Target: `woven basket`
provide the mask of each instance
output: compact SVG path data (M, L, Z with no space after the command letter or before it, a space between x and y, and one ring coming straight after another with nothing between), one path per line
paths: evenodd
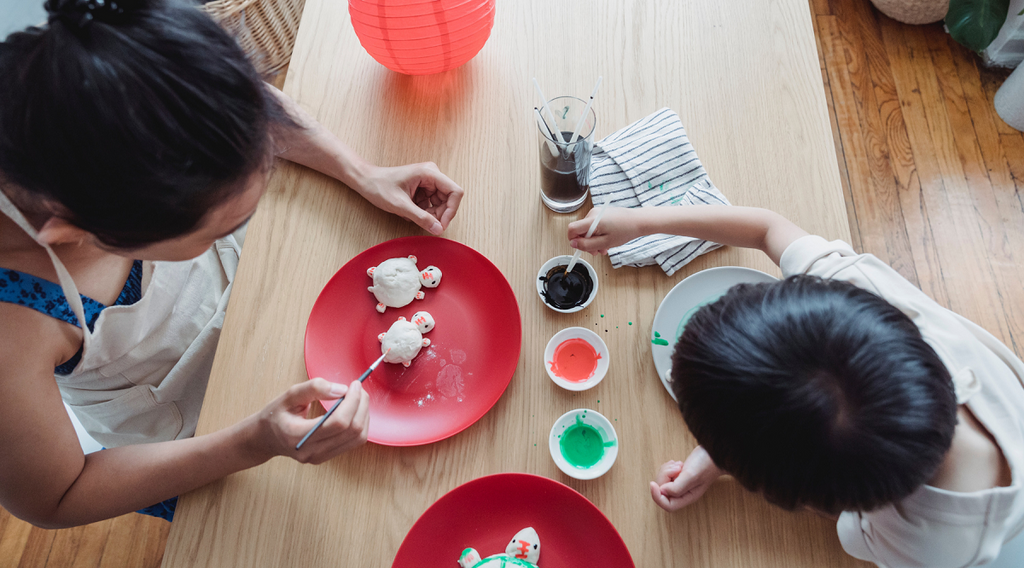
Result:
M292 52L305 0L216 0L198 7L208 14L223 28L237 40L259 73L265 76L276 72L289 62Z
M949 0L870 0L884 14L897 21L909 24L929 24L943 19L948 11Z

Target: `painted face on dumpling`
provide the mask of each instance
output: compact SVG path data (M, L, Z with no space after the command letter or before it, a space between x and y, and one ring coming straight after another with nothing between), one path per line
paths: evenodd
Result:
M435 324L434 320L429 312L423 311L415 313L412 317L411 323L416 326L420 333L426 333L430 331L434 328Z
M419 278L422 286L428 288L434 288L439 285L442 275L440 269L431 265L424 269L419 274Z
M527 527L518 532L507 547L505 552L510 556L535 564L538 562L540 553L539 537L536 531L531 527Z

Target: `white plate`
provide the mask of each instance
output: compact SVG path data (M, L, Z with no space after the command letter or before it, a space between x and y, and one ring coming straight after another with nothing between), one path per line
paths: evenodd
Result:
M580 480L589 480L599 477L608 471L616 461L618 450L618 438L613 426L608 419L596 411L580 408L563 414L554 424L549 434L549 451L557 467L565 474ZM600 435L605 445L605 451L599 462L588 468L578 468L570 464L561 453L560 442L561 434L576 423L577 417L583 423L596 429Z
M549 341L544 352L544 364L548 375L555 384L567 390L574 391L581 391L589 389L597 385L604 378L608 371L610 354L606 345L599 335L589 329L580 327L570 327L557 332ZM574 338L582 339L592 346L598 354L597 366L592 376L584 382L571 382L555 374L552 370L552 364L555 350L561 343Z
M686 278L673 287L663 300L656 313L651 332L651 341L652 355L659 378L670 395L675 399L668 377L671 366L671 358L676 341L681 334L686 321L702 306L719 298L734 285L742 283L752 283L773 282L779 279L760 271L744 267L726 266L703 270Z

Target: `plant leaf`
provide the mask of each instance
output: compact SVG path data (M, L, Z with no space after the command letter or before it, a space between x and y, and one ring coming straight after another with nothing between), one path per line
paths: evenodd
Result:
M994 40L1005 21L1009 10L1009 0L951 0L945 22L951 36L959 43L976 52L981 52Z

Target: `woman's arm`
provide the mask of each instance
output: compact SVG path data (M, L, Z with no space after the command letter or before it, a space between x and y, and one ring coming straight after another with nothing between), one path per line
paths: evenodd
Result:
M572 246L588 252L606 253L608 249L644 235L662 233L694 237L728 245L763 250L777 265L787 246L800 237L807 235L805 231L781 215L766 209L733 206L704 205L698 206L657 207L636 209L612 208L608 210L591 238L587 239L585 235L596 212L596 207L583 219L569 224L568 237Z
M258 413L226 429L190 439L117 448L84 455L53 377L54 362L61 355L55 345L52 330L27 308L0 303L0 346L0 500L0 504L14 515L44 528L56 528L85 524L137 510L191 490L235 472L263 463L275 455L288 455L302 462L321 463L366 441L369 399L357 382L349 388L320 379L298 383ZM347 399L309 442L297 453L294 445L317 421L303 418L314 400L335 398L345 395Z
M292 100L275 88L268 85L268 89L275 96L299 127L275 132L275 142L280 149L279 157L301 164L342 181L376 206L384 210L408 219L435 235L443 233L456 213L464 192L462 188L446 176L431 162L393 167L379 167L365 161L331 132L319 123Z

